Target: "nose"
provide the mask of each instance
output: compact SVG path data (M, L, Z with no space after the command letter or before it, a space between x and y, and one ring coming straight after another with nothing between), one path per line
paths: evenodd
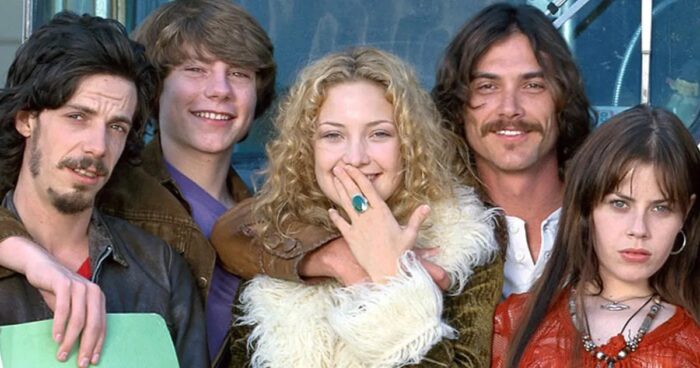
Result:
M90 129L84 138L83 149L86 154L89 154L95 157L104 157L108 143L109 136L107 132L108 124L97 124L91 129Z
M523 110L518 92L516 88L505 89L501 95L500 102L499 110L499 114L502 118L509 119L513 119L520 118L523 114Z
M228 70L221 70L214 68L209 74L207 78L205 89L204 93L206 97L214 99L225 99L233 97L233 90L228 77Z
M367 142L363 139L356 139L354 140L348 141L343 159L344 163L351 165L355 167L361 167L364 165L369 164L370 161L367 148Z
M649 230L647 222L647 218L645 213L636 213L630 221L628 232L628 235L634 238L638 238L643 239L649 237Z

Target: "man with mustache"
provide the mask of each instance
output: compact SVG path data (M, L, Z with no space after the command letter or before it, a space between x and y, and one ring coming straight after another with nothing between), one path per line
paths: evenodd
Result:
M481 182L487 199L505 211L509 241L505 254L505 272L504 295L526 292L541 274L550 254L557 228L562 197L565 165L590 131L593 114L583 88L583 82L567 45L548 19L538 9L524 5L495 4L484 9L465 24L449 44L439 65L433 95L439 108L453 130L465 138L470 150L473 168Z
M117 165L138 156L145 122L150 114L151 102L157 82L156 71L147 60L142 46L130 40L123 26L112 20L64 12L58 14L46 25L38 29L19 49L8 73L6 86L0 93L0 188L3 208L22 224L33 241L41 245L43 251L69 270L76 270L81 277L92 282L76 282L72 287L88 289L82 293L48 294L41 279L41 269L23 274L4 271L0 277L0 326L52 318L54 309L69 308L72 314L85 314L83 340L92 342L79 348L77 359L81 368L98 363L104 337L105 311L116 313L141 312L161 314L169 328L181 366L204 367L207 363L203 310L195 284L184 260L162 240L127 222L105 214L95 208L95 199L112 175L117 179L122 174L112 171ZM57 358L63 362L70 355L70 346L62 343L78 336L65 336L83 327L79 325L66 331L54 329L53 339L60 343ZM2 246L3 256L14 251L14 258L20 258L16 268L22 272L26 263L42 257L42 253L26 253L24 249ZM98 307L87 308L80 296L97 301Z

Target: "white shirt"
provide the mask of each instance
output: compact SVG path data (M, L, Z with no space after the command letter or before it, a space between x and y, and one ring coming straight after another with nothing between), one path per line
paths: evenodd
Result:
M505 280L503 288L503 296L506 297L513 293L522 293L527 292L534 283L541 275L544 269L546 263L550 257L560 217L561 207L549 215L541 224L541 246L538 258L533 264L532 258L527 241L525 223L522 219L512 216L506 216L506 220L508 229L509 240L505 258L504 271Z

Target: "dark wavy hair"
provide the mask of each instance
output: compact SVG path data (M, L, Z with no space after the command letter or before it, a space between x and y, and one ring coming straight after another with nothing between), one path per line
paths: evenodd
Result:
M594 248L596 225L593 221L593 211L609 193L613 192L636 165L647 164L654 168L660 189L672 207L687 215L683 225L687 238L685 247L680 254L670 256L663 265L649 280L650 286L667 302L683 307L694 317L695 321L700 321L700 268L698 262L700 243L700 202L697 198L700 192L700 153L690 133L676 116L666 110L639 105L617 115L593 132L573 158L568 169L561 217L552 255L542 275L534 285L520 327L511 343L508 366L517 366L530 340L562 293L570 287L582 290L589 284L603 290L603 282L599 273L599 260ZM677 250L682 247L678 236L673 249ZM690 198L693 194L697 197L691 208ZM571 356L576 358L576 349Z
M153 101L157 75L151 64L147 61L144 49L140 44L130 40L124 27L116 21L88 15L79 15L65 11L57 14L45 25L39 28L18 50L8 72L5 88L0 91L0 187L3 191L14 186L18 177L22 161L26 138L19 134L15 127L15 116L22 111L38 113L46 109L56 109L68 102L84 78L98 73L121 77L135 84L138 100L124 151L120 160L138 160L142 146L143 126L148 119Z
M565 41L542 12L531 6L499 3L487 7L465 23L446 49L438 68L435 85L432 92L433 97L442 115L453 131L466 139L464 112L470 101L470 86L475 65L494 44L505 39L514 33L521 33L528 38L538 62L543 69L545 76L553 91L559 134L557 149L560 176L563 176L564 166L589 133L596 116L584 92L584 85L576 65Z
M267 34L257 21L240 6L232 3L231 0L176 0L162 5L148 16L134 33L134 38L146 47L148 56L158 71L161 82L167 76L171 69L194 56L199 57L205 60L213 56L229 64L255 71L257 99L255 113L255 118L261 116L270 106L275 96L275 86L276 66L273 56L273 46Z

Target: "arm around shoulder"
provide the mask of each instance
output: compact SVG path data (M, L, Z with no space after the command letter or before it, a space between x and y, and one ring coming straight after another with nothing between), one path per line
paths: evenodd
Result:
M250 279L256 275L263 274L276 278L292 281L303 282L299 269L301 261L307 254L331 240L339 236L313 226L306 226L291 239L279 239L279 245L273 249L269 249L255 239L258 234L255 222L251 213L254 200L251 198L243 201L222 215L214 226L210 239L224 268L228 271L245 279Z

